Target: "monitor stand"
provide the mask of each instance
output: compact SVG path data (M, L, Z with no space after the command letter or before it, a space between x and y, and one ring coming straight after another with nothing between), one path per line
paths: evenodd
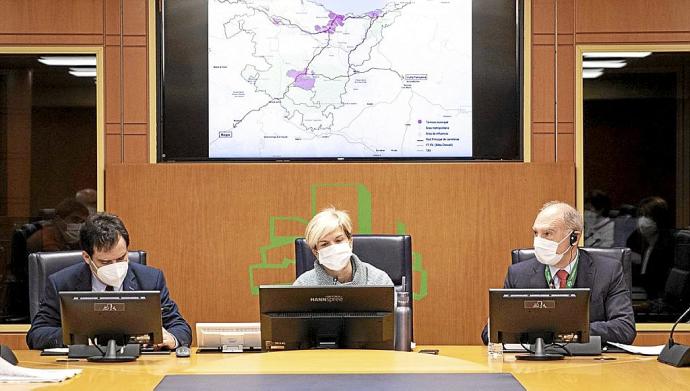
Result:
M536 339L535 344L534 353L527 354L521 355L516 355L516 359L521 360L537 361L560 360L564 358L563 354L558 354L546 353L544 346L545 346L543 338L540 337Z
M114 339L110 339L107 344L105 352L100 356L92 356L87 358L87 361L92 362L106 362L110 363L135 361L138 357L118 354L116 341Z

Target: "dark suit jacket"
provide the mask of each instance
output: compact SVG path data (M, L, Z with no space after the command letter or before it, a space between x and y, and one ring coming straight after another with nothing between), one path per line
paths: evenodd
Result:
M630 296L623 277L622 264L614 260L606 259L594 259L584 251L579 251L575 288L590 288L590 334L601 336L603 342L608 341L631 344L635 338L636 334L634 316ZM513 264L509 267L504 284L504 288L524 288L547 289L548 285L545 278L545 266L534 259ZM488 344L487 327L482 331L482 340Z
M45 295L33 320L26 338L29 349L41 349L59 347L64 345L62 335L59 296L58 291L92 291L91 273L87 263L81 262L55 273L48 278ZM160 291L162 314L162 324L164 328L176 337L180 345L191 343L191 328L181 315L175 302L170 299L164 276L160 270L150 267L130 262L127 274L123 283L123 291L130 291L144 290L153 291Z

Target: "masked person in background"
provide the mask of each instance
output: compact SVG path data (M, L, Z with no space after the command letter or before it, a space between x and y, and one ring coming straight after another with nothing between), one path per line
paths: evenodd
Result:
M323 210L314 216L308 224L305 233L306 242L317 259L312 270L306 272L299 276L293 285L338 285L342 284L361 285L393 285L392 280L385 272L361 260L353 253L352 236L352 223L347 213L331 207Z
M80 231L80 243L84 262L67 267L50 276L40 303L38 311L32 320L26 339L30 349L41 349L63 347L59 295L60 291L160 291L163 332L163 344L158 346L173 349L181 345L188 345L191 341L191 329L180 313L176 304L170 297L163 273L157 269L143 265L128 262L129 234L121 220L116 216L104 213L98 213L89 217Z
M83 204L72 198L66 198L57 205L56 210L56 217L30 236L27 240L27 252L30 253L42 251L46 252L53 251L74 250L79 249L79 231L89 214L88 208Z
M614 243L614 221L609 217L609 213L611 206L611 201L607 194L599 190L594 190L585 195L585 205L584 218L585 228L584 243L585 247L611 248Z
M636 336L635 324L632 305L628 289L625 285L621 263L613 259L591 257L587 252L579 250L577 244L583 229L583 220L581 214L570 205L556 201L545 203L537 216L533 225L535 259L523 261L510 266L504 281L504 288L531 288L535 289L590 288L590 335L602 336L602 343L609 341L627 344L631 344ZM488 343L487 326L481 334L483 342Z
M653 299L662 296L665 288L667 278L674 261L674 237L668 205L664 199L656 196L643 198L640 202L638 211L637 228L628 239L627 246L633 251L632 264L632 271L633 285L644 287L649 299Z

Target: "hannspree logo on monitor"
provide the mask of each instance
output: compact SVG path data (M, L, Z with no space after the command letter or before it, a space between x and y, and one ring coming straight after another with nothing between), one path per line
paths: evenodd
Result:
M310 302L319 302L328 303L339 302L343 302L344 300L343 296L339 295L326 295L328 296L316 297L310 297Z

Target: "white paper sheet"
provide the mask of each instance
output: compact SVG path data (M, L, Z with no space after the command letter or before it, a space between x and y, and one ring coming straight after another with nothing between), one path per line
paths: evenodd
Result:
M81 369L40 369L26 368L12 365L8 362L0 358L0 383L29 383L52 382L60 382L75 376L81 372Z
M665 345L651 346L639 346L627 345L619 343L611 342L609 340L608 344L615 346L624 350L630 353L637 354L654 356L658 356L662 350Z

